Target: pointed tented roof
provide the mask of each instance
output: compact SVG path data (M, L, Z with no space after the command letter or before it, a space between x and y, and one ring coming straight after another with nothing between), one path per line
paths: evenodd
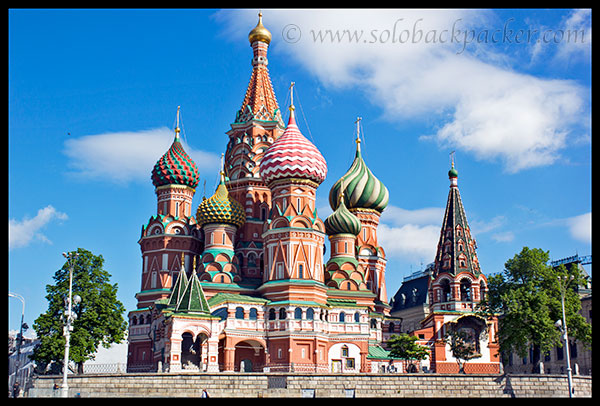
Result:
M246 93L240 109L237 113L235 123L239 123L246 122L250 120L273 121L277 121L283 127L284 123L281 120L281 116L273 88L268 69L267 52L271 35L268 31L262 24L262 15L259 15L259 24L249 33L249 38L253 47L254 56L252 62L253 69Z
M444 217L435 259L435 273L446 272L455 275L461 272L466 271L470 272L475 275L481 273L480 267L476 253L476 243L475 239L471 234L466 215L457 184L458 173L452 164L452 167L448 174L451 183Z
M179 273L176 281L174 286L173 286L171 295L169 299L168 305L171 306L176 307L180 300L188 283L187 275L183 267L182 267Z
M199 280L195 272L193 272L192 276L188 282L182 295L176 306L175 313L210 313L210 308L207 302Z

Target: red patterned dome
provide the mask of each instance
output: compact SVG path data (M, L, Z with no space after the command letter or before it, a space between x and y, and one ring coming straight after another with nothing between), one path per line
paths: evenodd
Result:
M306 138L302 134L299 130L296 124L293 109L292 109L287 127L283 135L274 142L265 153L260 164L260 174L263 180L268 184L278 179L291 178L298 178L311 180L319 184L325 180L327 172L327 165L325 159L317 148Z
M199 181L199 172L195 163L184 150L179 140L179 130L177 127L175 139L167 152L158 160L153 169L151 178L155 187L174 184L181 185L185 185L195 189Z

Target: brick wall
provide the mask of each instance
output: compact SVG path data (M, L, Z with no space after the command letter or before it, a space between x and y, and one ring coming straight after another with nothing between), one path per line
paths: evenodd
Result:
M138 374L69 376L70 397L79 393L81 397L200 397L203 389L207 389L212 397L300 397L305 396L328 397L344 397L349 396L364 397L568 397L567 378L563 375L500 375L416 374L256 374L223 373L215 374ZM29 393L29 397L43 397L60 396L60 390L55 391L51 388L56 383L60 386L62 382L61 376L38 377ZM577 397L591 397L592 393L590 376L576 376L574 382Z

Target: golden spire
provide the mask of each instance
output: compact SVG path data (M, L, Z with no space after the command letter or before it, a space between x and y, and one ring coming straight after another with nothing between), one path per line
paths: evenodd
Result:
M293 100L293 90L295 83L296 82L291 82L290 87L290 105L289 109L291 113L292 112L296 109L295 108Z
M180 106L178 106L177 109L177 117L176 122L175 135L176 139L179 139L179 135L180 131L179 124Z
M357 120L355 121L356 125L356 139L355 141L357 145L357 150L360 151L360 142L361 144L360 135L360 122L362 119L361 117L357 117Z
M262 14L260 11L258 15L259 19L257 26L249 32L248 38L250 43L251 44L257 41L261 41L269 44L271 40L272 36L270 32L263 26L262 21Z

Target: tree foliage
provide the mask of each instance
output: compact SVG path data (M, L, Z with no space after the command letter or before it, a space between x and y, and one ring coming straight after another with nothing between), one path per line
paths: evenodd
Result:
M471 359L478 358L482 356L477 350L477 344L474 337L462 331L451 328L446 334L445 338L449 345L451 351L459 367L459 373L464 373L464 364Z
M576 265L567 270L564 265L554 268L548 264L549 252L538 249L531 249L524 247L522 251L506 262L504 272L488 277L488 296L481 302L480 309L485 313L499 315L499 326L498 337L501 352L506 354L515 353L522 357L526 355L531 345L537 346L543 355L556 346L562 346L561 333L555 325L556 321L562 319L560 277L573 277L566 290L565 301L565 309L569 338L574 338L591 346L591 327L580 313L581 303L575 288L585 283L582 273Z
M390 350L390 354L394 357L410 360L424 360L429 356L429 352L428 348L416 343L417 337L403 333L399 335L392 335L387 342L387 345Z
M78 248L72 260L73 269L72 288L73 296L78 295L82 298L81 303L72 305L77 318L72 324L73 328L70 338L70 360L76 363L80 372L85 361L93 359L100 345L107 348L113 343L119 343L124 339L127 325L123 317L125 307L117 298L117 284L109 284L110 274L103 268L104 260L101 254L97 256L82 248ZM65 339L63 335L65 300L68 296L69 284L69 260L54 275L55 284L46 286L48 305L48 310L36 319L33 326L40 340L40 345L35 348L32 358L42 370L53 361L62 366L65 348Z

